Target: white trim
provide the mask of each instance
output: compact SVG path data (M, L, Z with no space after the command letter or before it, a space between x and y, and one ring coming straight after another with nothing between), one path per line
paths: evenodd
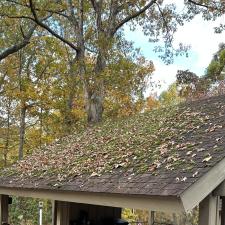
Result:
M225 195L225 181L224 181L213 191L213 195L216 196L220 196L224 197Z
M212 196L210 193L199 205L199 225L219 225L219 197Z
M107 206L125 208L147 209L153 211L176 212L189 212L195 207L204 199L216 189L225 179L225 158L212 168L204 175L181 194L180 197L176 197L162 196L162 197L130 195L114 194L86 193L86 192L71 192L52 190L46 190L19 188L4 188L0 187L0 194L19 196L27 197L40 198L52 200L64 201Z
M4 188L0 188L0 194L4 194L17 196L39 198L53 200L72 202L88 204L108 206L114 207L125 208L149 209L153 211L176 212L184 212L184 208L180 199L175 197L153 197L139 196L112 194L85 193L83 192L70 192L51 190L40 190L28 189Z
M204 175L181 194L181 200L182 200L185 211L189 211L193 209L196 206L207 196L221 183L225 180L225 159L223 159L212 168Z

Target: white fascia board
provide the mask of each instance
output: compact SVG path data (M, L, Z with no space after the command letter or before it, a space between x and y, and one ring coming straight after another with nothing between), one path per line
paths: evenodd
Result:
M219 196L224 197L225 195L225 181L224 181L213 191L213 195L215 196Z
M180 195L185 211L188 212L190 211L195 207L217 187L225 180L225 158L222 160L209 170L206 174L201 177L187 189Z
M116 207L123 208L127 208L146 209L154 211L170 212L183 213L184 209L180 198L167 196L161 197L153 197L133 195L112 194L108 194L94 193L65 191L47 190L29 189L19 188L21 189L15 188L4 188L0 187L0 194L25 197L39 198L53 200L72 202L88 204L97 205Z

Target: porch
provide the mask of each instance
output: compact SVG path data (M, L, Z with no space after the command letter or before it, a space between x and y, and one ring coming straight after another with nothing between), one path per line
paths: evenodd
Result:
M136 196L109 195L84 193L61 192L57 191L53 192L45 191L22 190L14 189L1 189L0 204L0 224L7 224L9 216L9 196L15 196L39 198L43 198L52 200L52 225L87 225L85 224L94 225L114 225L113 219L117 219L121 218L122 208L126 207L128 208L145 209L149 210L150 214L149 221L145 221L145 225L149 224L150 225L158 224L154 218L154 212L158 211L178 214L185 213L185 211L179 201L173 198L151 198ZM218 187L199 203L199 225L225 225L225 182L224 182L218 186ZM178 225L173 223L170 225Z

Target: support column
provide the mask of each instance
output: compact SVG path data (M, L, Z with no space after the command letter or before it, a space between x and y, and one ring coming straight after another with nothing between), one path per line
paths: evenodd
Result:
M152 225L154 224L155 220L155 212L150 210L149 213L149 224Z
M52 203L52 225L56 225L56 201L53 200Z
M0 195L0 224L7 223L8 223L8 206L9 200L8 195Z
M221 197L222 201L222 205L221 216L221 225L225 225L225 197Z
M216 196L208 195L199 205L199 225L218 225L219 220L218 216L219 204L219 198Z
M178 225L177 217L176 213L173 213L172 215L173 219L173 223L174 225Z
M56 215L55 223L56 222L54 225L69 225L70 216L69 213L69 209L70 203L66 202L59 201L55 201L55 205L56 211L55 209Z

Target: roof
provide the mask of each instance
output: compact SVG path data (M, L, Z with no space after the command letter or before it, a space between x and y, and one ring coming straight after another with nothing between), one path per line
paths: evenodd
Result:
M114 121L107 121L103 123L83 130L36 151L30 156L11 167L2 171L0 178L0 187L33 188L37 189L60 190L81 192L107 193L158 196L179 196L192 185L196 182L225 157L225 96L218 96L192 102L169 107L165 107L128 118Z

